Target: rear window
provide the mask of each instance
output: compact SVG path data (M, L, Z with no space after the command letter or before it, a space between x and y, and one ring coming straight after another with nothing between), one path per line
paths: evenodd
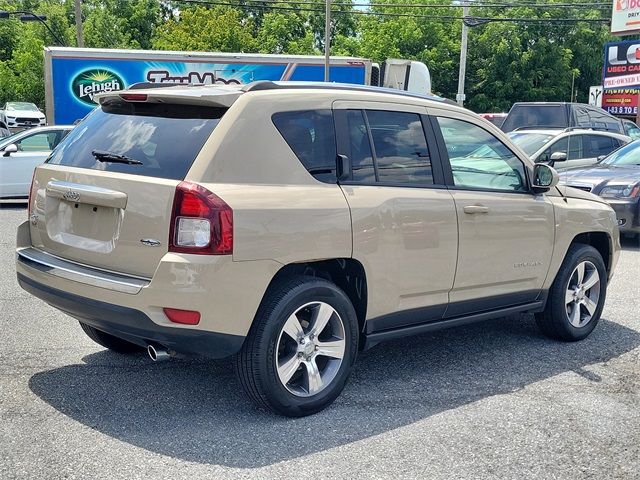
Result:
M568 127L568 122L566 114L566 109L564 105L514 105L509 113L502 126L502 131L509 132L517 128L526 127Z
M97 108L62 141L47 162L52 164L178 180L184 179L197 155L225 112L226 108L219 108L183 105L144 103L132 103L121 101L114 101ZM126 157L142 163L138 164L130 164L98 160L91 152L99 151Z
M274 124L291 149L310 174L320 181L327 183L336 183L336 146L334 122L331 110L305 110L303 111L296 111L275 113L271 118Z

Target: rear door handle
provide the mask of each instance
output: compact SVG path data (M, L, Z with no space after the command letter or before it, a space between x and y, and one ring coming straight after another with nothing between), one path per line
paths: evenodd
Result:
M464 207L463 206L463 211L468 214L488 213L490 208L482 205L469 205Z

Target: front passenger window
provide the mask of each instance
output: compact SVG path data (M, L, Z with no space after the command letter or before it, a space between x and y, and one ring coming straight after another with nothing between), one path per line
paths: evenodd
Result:
M455 186L473 189L524 192L528 191L525 169L520 159L497 138L493 135L475 124L450 118L438 117L438 121L442 132L448 153Z

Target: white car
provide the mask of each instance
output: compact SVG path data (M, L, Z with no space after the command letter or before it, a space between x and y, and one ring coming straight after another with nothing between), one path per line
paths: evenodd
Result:
M601 158L631 141L631 137L617 133L571 127L566 129L519 129L512 131L507 134L513 142L525 152L535 163L547 163L558 169L563 169L594 164Z
M0 127L3 126L9 129L14 130L25 128L30 128L36 126L46 126L46 117L35 104L27 102L7 102L0 111Z
M28 197L30 184L35 167L43 163L47 159L51 152L73 128L73 126L48 126L26 130L0 140L0 198L13 198Z

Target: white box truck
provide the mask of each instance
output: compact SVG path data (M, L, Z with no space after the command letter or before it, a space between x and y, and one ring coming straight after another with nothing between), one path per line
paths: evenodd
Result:
M93 96L99 92L123 89L140 82L197 84L244 84L259 80L286 81L322 81L324 77L324 56L275 55L193 52L99 49L56 47L45 47L45 99L48 124L70 124L83 117L95 107ZM329 80L333 82L383 86L425 94L431 93L431 80L428 68L422 62L393 59L387 60L381 67L368 59L348 57L331 57Z

